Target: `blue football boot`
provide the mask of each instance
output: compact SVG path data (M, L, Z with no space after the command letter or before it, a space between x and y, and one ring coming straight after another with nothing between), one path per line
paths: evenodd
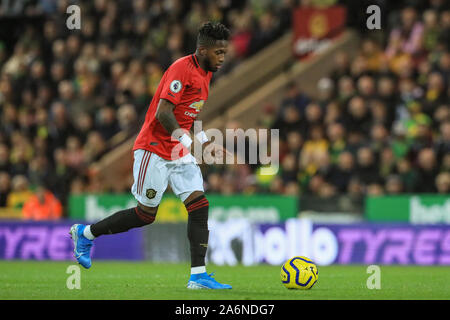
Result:
M193 274L191 275L187 285L188 290L189 289L229 289L233 288L230 285L226 284L222 284L218 282L213 278L211 277L215 274L213 273L209 274L209 275L205 272L203 273L197 274Z
M83 232L86 226L79 224L75 224L71 226L69 234L70 234L74 244L74 255L80 265L87 269L91 267L92 263L91 261L90 254L91 248L93 244L93 241L86 238L83 234Z

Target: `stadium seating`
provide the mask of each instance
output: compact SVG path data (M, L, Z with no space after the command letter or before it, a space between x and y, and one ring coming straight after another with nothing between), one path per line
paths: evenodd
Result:
M152 96L165 69L177 58L192 52L195 47L196 31L203 21L220 20L229 26L232 32L229 59L213 80L220 79L241 63L280 37L290 26L291 2L281 3L274 7L262 6L255 2L173 2L172 6L164 5L162 1L85 1L78 1L82 14L81 30L68 30L65 19L68 1L46 2L2 2L2 35L0 45L0 171L7 182L19 175L27 180L29 191L44 183L65 205L70 192L128 192L130 181L117 180L113 183L103 183L97 174L97 162L136 134ZM7 207L8 198L13 190L8 182L0 191L0 207ZM14 26L16 31L19 20L21 29L17 34L4 32ZM10 214L16 216L22 205L17 205Z
M161 1L151 2L80 1L84 22L80 31L67 30L64 19L66 1L40 7L37 3L3 9L2 15L13 22L19 16L24 27L19 35L5 34L0 44L0 170L0 207L12 209L15 217L32 189L43 184L65 205L70 193L97 192L128 192L132 182L130 172L132 156L129 150L154 92L164 71L173 60L193 51L196 26L209 19L221 20L231 27L232 35L228 62L215 76L207 109L202 116L205 128L278 128L281 132L280 156L281 170L268 181L259 179L259 165L219 166L203 167L207 191L213 193L255 193L266 192L328 198L344 193L353 196L414 192L423 193L449 193L450 167L450 130L449 83L450 57L448 43L450 20L449 10L427 7L421 12L408 7L390 14L386 29L374 34L374 38L348 30L324 52L306 61L293 61L290 52L291 13L294 3L289 1L266 7L255 2L194 3L176 2L173 8L161 6ZM13 180L25 180L26 190L15 190ZM9 207L11 194L20 194L13 207ZM414 31L411 37L401 38L410 25ZM340 185L340 174L345 176L345 185Z

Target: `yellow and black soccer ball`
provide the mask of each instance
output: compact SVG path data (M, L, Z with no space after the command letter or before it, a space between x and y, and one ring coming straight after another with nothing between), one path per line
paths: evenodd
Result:
M281 268L281 280L284 286L289 289L300 289L302 290L311 289L317 281L318 277L318 269L314 262L310 259L306 257L302 256L297 256L292 258L285 262Z

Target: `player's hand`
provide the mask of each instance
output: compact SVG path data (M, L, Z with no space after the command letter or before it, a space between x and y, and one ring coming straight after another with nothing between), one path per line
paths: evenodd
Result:
M232 157L234 155L229 151L222 145L209 141L204 144L204 150L203 154L204 158L208 158L204 160L209 160L208 163L214 162L215 163L224 163L224 158Z

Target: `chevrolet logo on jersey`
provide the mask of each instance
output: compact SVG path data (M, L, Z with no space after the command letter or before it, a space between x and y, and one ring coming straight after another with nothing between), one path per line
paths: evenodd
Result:
M189 104L189 107L194 109L198 112L196 113L200 112L204 104L204 100L201 100L197 102L193 102L190 106Z

